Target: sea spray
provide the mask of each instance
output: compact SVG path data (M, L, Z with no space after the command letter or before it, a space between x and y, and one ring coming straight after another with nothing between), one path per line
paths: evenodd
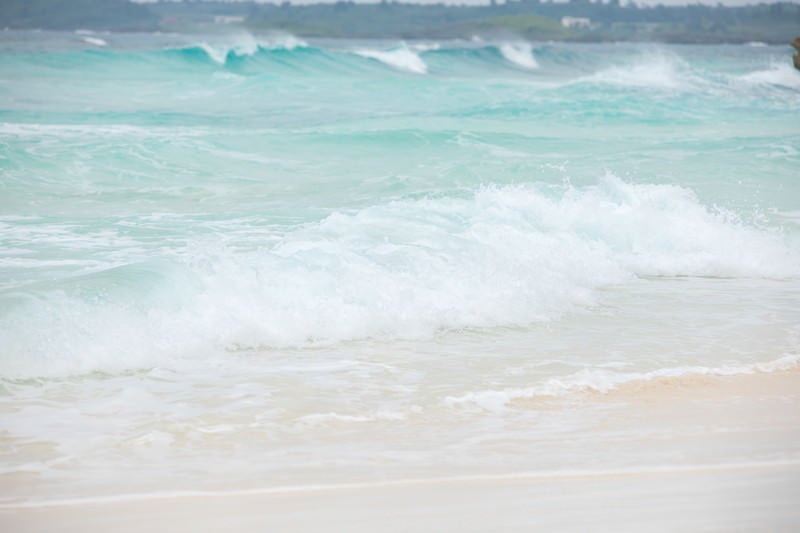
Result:
M536 69L540 67L534 56L532 50L532 45L527 43L502 43L499 48L503 56L512 63L526 69Z
M557 192L538 186L484 187L466 197L437 197L392 202L329 215L319 222L289 227L271 236L249 226L227 226L238 234L236 246L222 244L213 236L176 240L167 254L158 243L105 234L97 244L108 250L107 268L100 262L58 265L42 260L21 264L6 260L4 267L18 272L42 270L63 277L58 285L29 286L17 304L7 303L0 323L4 332L5 362L9 370L25 360L40 368L45 360L50 365L136 366L195 351L199 345L215 350L315 345L367 338L425 338L442 329L528 325L538 321L553 320L569 310L597 303L597 289L641 276L692 276L789 278L800 276L798 254L781 236L743 224L733 215L703 207L689 190L673 186L628 184L609 174L596 185ZM52 238L85 249L93 242L62 227ZM24 250L25 236L8 244ZM16 234L13 221L6 221L8 235ZM10 287L6 296L13 301L18 292Z
M399 70L406 71L418 74L427 74L428 68L424 61L420 57L418 52L404 44L401 47L388 50L382 50L360 49L355 51L356 54L363 57L377 60Z

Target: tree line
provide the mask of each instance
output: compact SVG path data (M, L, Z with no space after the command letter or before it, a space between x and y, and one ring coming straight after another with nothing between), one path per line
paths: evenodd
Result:
M288 0L278 4L192 0L139 4L124 0L1 0L0 5L0 28L144 30L191 30L221 22L234 22L255 30L282 30L309 37L469 38L476 35L486 37L509 34L532 40L552 39L581 41L636 40L699 43L760 41L772 43L788 43L800 33L800 4L787 2L730 7L720 5L640 6L634 3L623 4L618 0L607 1L573 0L558 2L535 0L509 0L503 3L492 0L490 4L481 6L462 6L439 4L408 4L385 0L369 4L341 1L331 4L292 5ZM585 27L563 27L562 17L589 19Z

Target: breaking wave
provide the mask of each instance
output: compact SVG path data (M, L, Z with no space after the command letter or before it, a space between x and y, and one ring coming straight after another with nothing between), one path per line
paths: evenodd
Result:
M740 76L739 80L756 85L766 85L777 86L794 89L800 89L800 73L787 62L786 64L777 64L768 69L756 71Z
M533 46L528 43L504 43L499 46L499 49L504 58L505 58L512 63L522 68L531 70L539 68L539 64L536 60L532 50Z
M428 66L421 58L418 51L405 45L397 48L386 50L360 49L356 50L355 54L365 58L377 60L393 68L417 74L426 74L428 70Z
M160 364L167 359L208 351L321 345L356 339L426 338L442 329L517 326L558 319L564 312L594 304L598 289L640 276L705 276L787 278L800 276L800 256L779 233L745 225L730 213L705 207L689 190L676 186L633 184L608 175L594 186L556 191L537 186L484 187L467 196L449 196L397 201L330 215L319 222L287 229L265 241L262 232L254 233L254 250L233 249L206 241L189 241L166 257L141 258L141 244L129 243L131 260L116 252L113 266L86 265L87 273L55 282L4 291L0 328L3 374L75 371ZM13 236L14 223L7 220L3 231ZM68 238L59 227L58 240Z

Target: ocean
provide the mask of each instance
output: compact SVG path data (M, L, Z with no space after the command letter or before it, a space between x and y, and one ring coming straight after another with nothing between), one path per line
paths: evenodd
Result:
M791 67L791 47L760 44L701 46L630 43L578 44L506 40L432 41L305 40L291 35L212 32L200 34L3 31L0 35L0 476L2 506L134 498L157 494L264 490L442 477L530 475L800 461L797 443L766 441L722 451L668 445L655 413L622 430L600 423L621 419L649 390L668 385L687 391L719 378L795 370L800 360L800 74Z

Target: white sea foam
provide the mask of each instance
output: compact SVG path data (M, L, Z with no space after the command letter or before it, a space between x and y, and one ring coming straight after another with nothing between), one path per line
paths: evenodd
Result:
M361 49L355 50L356 54L363 57L377 60L396 69L417 74L426 74L428 68L426 64L419 55L419 51L405 45L391 50L383 50Z
M525 69L533 70L540 67L533 53L533 46L528 43L503 43L498 48L505 59L514 64Z
M432 43L416 43L409 45L407 45L409 49L418 52L422 53L430 51L440 50L442 46L438 43L434 42Z
M629 87L683 90L693 87L699 81L697 77L691 73L687 64L679 56L662 51L654 51L630 64L603 69L588 77L578 80L578 82L588 82Z
M484 187L468 197L442 197L394 202L331 215L318 223L296 228L268 241L270 247L241 252L206 240L190 243L184 251L175 250L168 261L120 266L110 273L88 272L58 290L28 295L0 319L4 374L81 372L101 368L124 368L162 364L165 359L235 349L319 345L360 338L425 338L442 329L525 325L554 319L571 310L594 304L598 289L640 276L709 276L791 278L800 275L798 252L779 234L744 225L727 212L706 208L685 188L661 185L633 185L607 175L597 186L566 189L558 193L535 187ZM81 295L94 286L103 297Z
M208 57L218 64L223 65L226 63L227 57L230 50L227 46L213 46L209 44L204 42L198 46L208 55Z
M213 79L221 81L232 81L239 82L245 80L245 77L240 75L225 71L219 72L214 72Z
M273 34L263 39L258 39L248 32L243 32L227 35L224 41L214 43L204 42L199 45L214 62L221 64L225 64L230 53L240 57L255 55L260 50L292 50L307 46L306 42L290 34Z
M278 49L293 50L299 48L304 48L308 46L307 42L289 33L273 33L268 35L266 41L259 42L261 46L270 49Z
M106 136L141 138L155 137L196 136L207 135L208 129L202 126L182 127L140 126L125 124L98 125L94 124L72 124L0 123L0 135L11 135L29 138L87 136L108 137Z
M92 44L92 45L100 47L104 47L108 45L108 42L98 37L86 36L82 37L82 41L88 44Z
M361 423L377 421L396 421L405 420L407 417L405 413L397 412L379 412L366 415L345 415L334 412L329 413L305 415L296 421L301 425L315 426L326 425L333 423Z
M800 364L800 355L788 354L769 362L715 367L695 366L667 367L647 372L622 372L599 368L588 368L561 378L551 378L530 387L516 388L492 389L468 393L455 397L451 396L444 399L444 405L453 408L475 406L488 411L501 411L507 409L509 403L519 400L553 397L561 397L584 392L597 392L605 394L615 390L624 385L639 382L643 384L664 379L689 379L698 377L731 376L758 373L764 373L794 369Z
M795 70L788 62L785 64L779 63L766 70L755 71L739 77L739 80L743 81L749 84L762 85L769 85L780 86L795 89L800 89L800 71Z

